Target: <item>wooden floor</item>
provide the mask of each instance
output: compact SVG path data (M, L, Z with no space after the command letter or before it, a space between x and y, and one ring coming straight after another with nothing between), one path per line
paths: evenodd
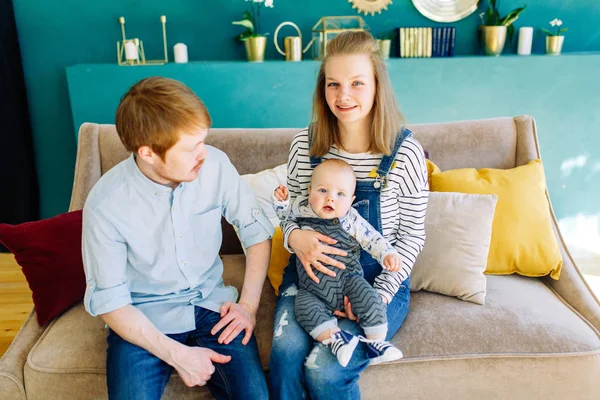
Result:
M0 357L4 354L17 333L29 314L33 306L31 296L31 292L25 279L12 254L0 253Z

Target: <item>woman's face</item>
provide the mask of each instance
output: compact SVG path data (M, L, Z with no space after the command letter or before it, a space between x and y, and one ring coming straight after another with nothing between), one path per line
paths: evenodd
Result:
M327 59L325 67L325 88L326 100L330 109L342 124L349 124L362 121L369 116L373 105L376 91L373 67L369 55L365 54L356 54L352 55L334 56Z

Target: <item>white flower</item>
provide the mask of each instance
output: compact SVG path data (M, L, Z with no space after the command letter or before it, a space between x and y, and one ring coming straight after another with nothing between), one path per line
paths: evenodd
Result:
M550 25L553 27L556 26L560 26L562 25L562 21L557 18L553 19L555 20L550 21Z
M273 1L275 0L264 0L264 4L266 8L267 7L273 8Z

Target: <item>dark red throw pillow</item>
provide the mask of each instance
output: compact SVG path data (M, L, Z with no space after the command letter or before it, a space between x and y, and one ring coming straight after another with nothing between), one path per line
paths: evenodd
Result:
M21 267L31 290L39 324L44 325L82 299L85 291L85 278L81 250L82 226L82 211L75 211L59 215L53 218L16 225L0 224L0 240L15 256L17 262Z

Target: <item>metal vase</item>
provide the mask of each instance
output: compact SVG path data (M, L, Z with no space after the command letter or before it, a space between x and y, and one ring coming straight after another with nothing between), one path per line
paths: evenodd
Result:
M560 35L562 36L547 36L545 41L546 47L546 54L549 55L560 55L561 53L564 40L564 36Z
M391 40L389 39L378 39L377 42L379 50L380 53L384 60L385 59L389 59L390 55L391 44Z
M507 32L507 26L481 26L481 40L484 54L492 56L499 56L502 52L505 44Z
M248 61L253 62L263 62L266 46L266 37L262 36L255 37L251 37L247 38L244 42Z

